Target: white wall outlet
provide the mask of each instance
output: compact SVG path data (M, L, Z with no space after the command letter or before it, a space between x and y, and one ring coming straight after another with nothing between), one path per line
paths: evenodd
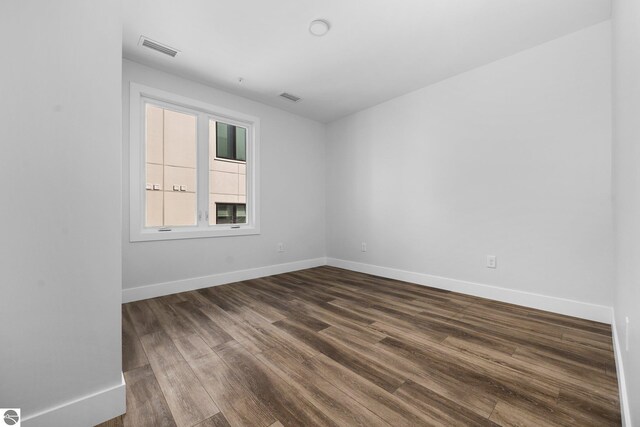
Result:
M285 247L284 243L280 242L281 243L278 243L277 247L277 251L281 253L285 251Z
M361 245L361 251L363 252L367 252L367 244L364 242L362 242Z
M629 351L629 331L630 323L628 315L626 318L625 316L625 351Z
M494 255L487 255L486 263L486 267L489 268L495 269L497 266L497 257Z

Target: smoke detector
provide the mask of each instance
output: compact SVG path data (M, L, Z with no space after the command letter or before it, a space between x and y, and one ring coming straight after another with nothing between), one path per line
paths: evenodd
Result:
M311 22L309 28L310 33L315 36L320 37L326 35L330 29L330 26L329 22L323 19L318 19Z

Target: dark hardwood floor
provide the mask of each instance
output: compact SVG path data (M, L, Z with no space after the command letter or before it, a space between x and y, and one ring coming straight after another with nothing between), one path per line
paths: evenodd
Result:
M326 425L353 426L485 425L552 426L604 426L621 424L617 383L610 326L589 321L329 267L322 267L131 303L123 306L123 360L127 389L127 414L109 422L111 426L303 426Z

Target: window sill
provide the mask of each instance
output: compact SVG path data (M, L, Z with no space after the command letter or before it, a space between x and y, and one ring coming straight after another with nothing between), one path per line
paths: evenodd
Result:
M200 238L231 237L234 236L260 235L260 231L258 227L252 226L242 226L238 228L229 227L218 227L208 230L201 229L182 227L169 231L160 231L156 229L143 230L130 233L130 242L159 241L187 239Z

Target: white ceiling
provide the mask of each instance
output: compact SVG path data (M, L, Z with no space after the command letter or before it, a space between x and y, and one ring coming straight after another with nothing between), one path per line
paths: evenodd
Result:
M397 96L610 18L610 0L236 0L124 0L125 15L123 53L126 58L174 73L323 122L328 122ZM137 45L141 34L181 51L175 59ZM328 20L333 27L325 37L314 37L308 31L309 22L319 17ZM284 91L300 96L301 102L292 103L277 96ZM245 78L239 85L238 77Z

